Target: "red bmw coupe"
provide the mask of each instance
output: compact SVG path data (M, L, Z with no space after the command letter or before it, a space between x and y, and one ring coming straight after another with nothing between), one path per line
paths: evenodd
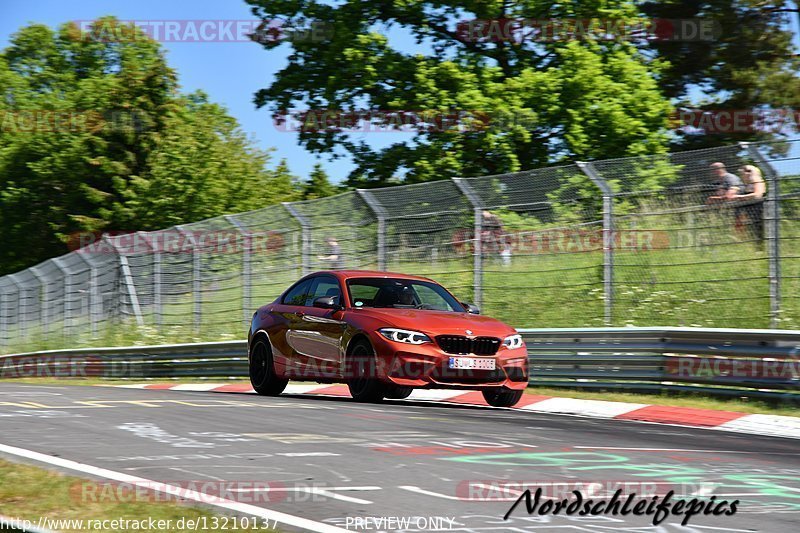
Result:
M460 302L442 286L427 278L385 272L352 270L316 272L300 279L272 303L262 306L253 316L248 338L249 373L252 386L261 395L279 395L290 380L313 381L324 383L346 382L354 400L370 402L407 397L414 388L448 388L481 390L489 405L508 408L519 401L528 382L528 359L525 344L515 329L497 320L480 315L473 305Z

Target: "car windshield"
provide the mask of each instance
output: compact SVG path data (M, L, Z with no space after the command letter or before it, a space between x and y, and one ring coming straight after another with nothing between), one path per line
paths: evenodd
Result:
M406 279L384 278L359 278L347 280L347 285L353 306L357 308L398 308L464 312L464 308L442 287L436 283Z

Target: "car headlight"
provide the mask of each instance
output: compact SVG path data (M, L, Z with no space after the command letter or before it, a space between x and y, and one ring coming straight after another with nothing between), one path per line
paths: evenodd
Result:
M378 330L381 335L392 341L417 345L423 344L428 342L432 342L430 338L423 333L415 331L393 328L385 328Z
M503 346L509 349L515 349L523 347L524 343L520 334L514 334L507 337L503 340Z

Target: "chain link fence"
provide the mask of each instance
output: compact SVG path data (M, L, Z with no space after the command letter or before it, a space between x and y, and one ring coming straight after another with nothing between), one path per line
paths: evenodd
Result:
M255 308L270 301L303 274L324 269L381 269L429 276L451 289L461 300L474 302L486 313L520 327L570 327L616 325L657 325L760 328L797 328L800 315L800 140L775 143L745 144L661 155L578 163L507 174L348 192L319 200L286 203L157 231L104 236L70 253L0 279L0 346L4 351L136 341L192 341L242 337ZM715 191L710 165L718 161L732 173L748 163L760 168L767 186L765 198L709 203Z

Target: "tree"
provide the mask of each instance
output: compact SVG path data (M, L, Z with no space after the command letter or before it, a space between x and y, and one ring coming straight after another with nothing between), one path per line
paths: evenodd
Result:
M254 148L235 120L226 114L221 106L208 102L206 94L197 93L176 99L181 104L177 112L169 117L167 130L158 143L151 157L152 166L146 176L134 180L129 197L117 219L127 219L128 226L148 230L162 228L169 225L196 221L221 214L252 210L274 203L299 199L299 187L283 161L272 171L265 170L269 160L269 153Z
M315 164L308 181L303 186L303 200L321 198L331 196L337 193L336 189L330 182L326 173L320 163Z
M0 56L0 159L0 222L4 235L4 245L0 251L0 273L11 272L67 251L66 243L75 232L148 230L230 212L251 209L298 196L295 187L277 172L266 169L270 154L256 148L222 107L209 102L203 93L183 96L177 92L177 75L167 64L159 44L128 26L128 38L99 40L83 34L74 24L66 24L55 30L36 24L20 29ZM95 21L95 27L120 27L112 17Z
M351 110L435 111L444 114L463 112L469 116L459 129L437 128L425 123L410 140L375 149L341 129L329 128L300 130L300 143L314 153L338 154L341 148L352 155L357 167L347 179L351 186L380 186L399 172L409 182L525 170L573 158L615 157L665 152L667 119L672 109L656 83L662 65L624 40L596 41L512 42L488 38L477 38L457 28L458 20L569 17L580 19L596 16L632 21L638 14L635 2L626 0L579 2L455 2L376 0L368 2L348 0L332 4L320 1L288 2L249 0L255 14L266 19L284 19L290 27L311 20L325 21L330 27L324 39L291 40L289 62L270 86L256 93L256 105L267 106L278 116L300 103L310 109ZM406 33L420 45L413 51L402 49L387 36ZM286 44L278 40L262 42L267 50ZM389 115L376 120L385 124L398 117Z
M644 14L657 19L685 19L702 20L712 24L715 29L713 40L699 41L654 41L647 45L665 61L660 83L666 94L677 101L679 106L698 109L739 110L773 109L783 107L795 108L800 105L800 63L793 47L791 26L787 24L791 15L797 16L797 4L779 0L660 0L644 2L641 7ZM676 145L684 149L729 144L736 141L775 138L776 131L755 131L730 134L696 135L676 138ZM692 95L692 88L701 90L704 95L699 98Z

